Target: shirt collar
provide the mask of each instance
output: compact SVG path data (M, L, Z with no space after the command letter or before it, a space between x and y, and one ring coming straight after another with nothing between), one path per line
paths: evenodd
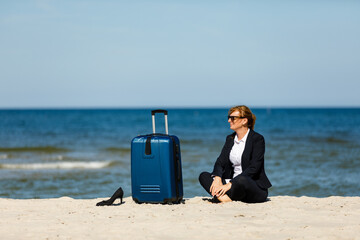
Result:
M250 130L249 128L246 134L245 134L243 138L239 140L236 134L235 135L234 142L238 144L241 142L244 142L245 143L247 139L248 135L250 131Z

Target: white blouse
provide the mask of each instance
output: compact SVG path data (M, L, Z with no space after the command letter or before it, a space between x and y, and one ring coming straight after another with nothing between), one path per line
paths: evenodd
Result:
M233 178L234 178L240 174L242 173L241 161L243 152L244 151L246 142L250 130L249 128L247 132L245 135L242 139L239 140L237 136L237 134L234 139L234 144L230 153L230 154L229 158L232 164L232 166L234 169L234 173ZM230 179L226 179L226 182L230 181Z

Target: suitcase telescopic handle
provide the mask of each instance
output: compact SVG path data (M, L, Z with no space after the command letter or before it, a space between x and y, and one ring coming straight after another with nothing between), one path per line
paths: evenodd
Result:
M151 114L154 115L157 113L164 113L166 116L168 113L168 111L167 110L157 109L158 110L153 110L152 109Z
M156 133L155 126L155 114L158 113L163 113L165 118L165 131L168 136L168 122L167 118L168 112L167 110L157 109L159 110L153 110L151 111L152 117L152 123L153 131L154 135Z

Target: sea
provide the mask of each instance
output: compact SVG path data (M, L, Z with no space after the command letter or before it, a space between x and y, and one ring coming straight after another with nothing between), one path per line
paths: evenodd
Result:
M135 136L152 133L151 109L130 109L12 109L0 110L0 198L27 199L36 198L55 198L66 196L78 199L107 198L120 186L124 189L125 197L131 196L131 141ZM360 108L252 108L256 118L255 130L264 136L266 144L265 163L266 173L273 186L269 190L269 197L279 195L320 197L337 196L360 196ZM180 138L184 193L185 198L207 195L198 182L198 176L203 171L211 171L225 141L226 136L232 132L227 121L228 109L222 108L183 108L168 109L169 134ZM156 131L160 133L165 131L163 114L156 114Z

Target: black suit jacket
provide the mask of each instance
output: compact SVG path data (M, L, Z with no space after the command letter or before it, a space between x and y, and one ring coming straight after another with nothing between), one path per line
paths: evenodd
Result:
M231 162L229 158L231 150L234 144L235 132L232 134L227 136L226 141L224 145L220 155L215 163L212 175L218 176L224 179L232 179L231 182L235 179L240 176L247 176L254 180L258 186L264 189L268 189L272 186L270 182L265 173L264 166L265 142L264 137L258 133L250 129L245 145L245 148L242 157L241 163L242 169L242 173L233 179L234 169Z

